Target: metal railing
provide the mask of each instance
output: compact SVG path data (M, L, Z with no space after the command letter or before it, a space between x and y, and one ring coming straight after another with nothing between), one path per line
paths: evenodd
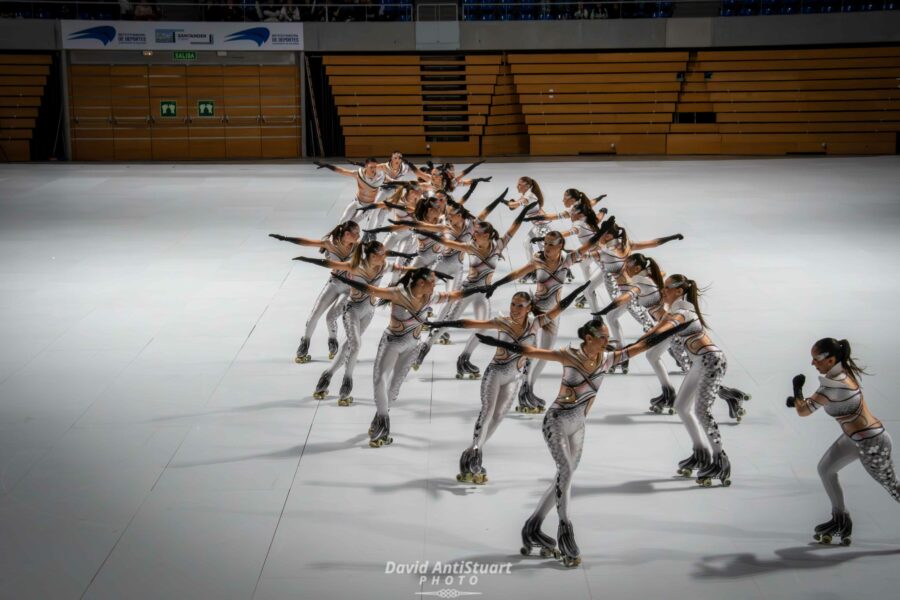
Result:
M356 0L319 2L315 0L252 1L248 0L174 1L150 2L146 0L58 0L26 1L0 0L0 17L23 18L123 20L296 22L405 21L419 20L426 21L460 20L465 21L529 21L716 16L752 16L866 12L900 9L900 0L684 0L645 2L634 0L602 0L593 2L494 0L459 0L455 2L419 2L414 8L412 0Z

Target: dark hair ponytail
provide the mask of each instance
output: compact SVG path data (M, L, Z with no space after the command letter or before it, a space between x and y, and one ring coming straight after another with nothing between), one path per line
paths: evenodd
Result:
M834 338L822 338L814 344L814 348L821 353L826 353L829 357L833 356L840 363L842 367L852 378L858 382L863 374L869 375L864 368L857 364L852 355L849 341L845 339L838 340Z
M694 309L701 324L705 327L707 326L700 309L699 302L700 292L695 281L679 274L675 274L669 278L674 282L667 287L678 289L683 289L685 298L694 305Z
M414 218L419 221L424 221L424 220L431 205L432 198L423 195L419 199L414 210Z
M358 244L356 246L351 257L350 263L351 269L357 269L363 260L368 260L373 253L378 252L383 248L383 244L375 239L367 242Z
M629 260L636 264L640 270L647 270L651 279L661 292L664 287L664 281L662 275L661 269L654 259L643 254L639 253L630 254Z
M472 221L475 219L474 215L470 212L462 205L448 197L447 206L452 209L452 211L459 214L466 220Z
M406 288L408 291L418 281L429 277L432 273L431 269L424 267L420 267L410 271L406 271L402 277L398 280L397 285Z
M583 325L577 330L577 334L580 340L584 342L588 334L589 335L598 338L603 336L602 331L605 325L603 319L598 316Z
M354 229L358 230L359 226L356 222L349 220L337 225L322 238L324 240L329 240L335 244L339 243L342 237L346 232ZM319 252L323 254L328 251L324 248L320 248Z
M519 178L529 186L529 190L535 195L538 201L539 206L543 209L544 203L544 197L542 192L538 184L535 180L527 176L523 176Z
M479 226L483 229L488 236L490 241L494 241L498 240L500 236L492 224L487 221L482 221L478 221Z

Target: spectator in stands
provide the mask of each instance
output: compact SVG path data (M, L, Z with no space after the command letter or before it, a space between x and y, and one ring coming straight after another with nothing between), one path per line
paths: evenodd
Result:
M120 19L126 20L133 18L133 10L132 3L128 0L117 0L120 8Z
M155 0L136 0L133 13L135 20L159 20L159 13L157 8L155 5Z

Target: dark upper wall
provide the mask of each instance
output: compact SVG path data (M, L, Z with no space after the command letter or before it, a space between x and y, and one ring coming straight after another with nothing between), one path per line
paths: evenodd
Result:
M592 20L541 22L380 23L302 23L306 51L319 52L377 52L437 50L459 50L468 52L510 50L540 50L692 48L884 43L900 42L900 11L878 11L869 13L747 17L713 17L656 19ZM0 50L51 50L59 47L59 22L50 20L0 19Z

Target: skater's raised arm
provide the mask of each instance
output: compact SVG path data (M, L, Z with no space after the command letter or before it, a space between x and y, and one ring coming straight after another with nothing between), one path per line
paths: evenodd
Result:
M516 280L536 270L536 265L532 262L530 262L525 265L511 272L502 278L490 284L490 289L488 293L489 298L497 288L505 284Z
M474 329L489 330L498 328L495 320L481 320L463 319L459 320L433 321L428 323L432 329L451 328Z
M354 269L349 261L335 261L324 259L313 258L302 256L298 256L291 260L300 261L334 270L349 271Z
M637 251L656 247L674 240L683 240L684 236L681 233L651 240L640 242L631 242L631 250Z
M493 210L502 203L505 204L507 203L506 196L509 190L508 186L499 197L496 198L482 210L479 214L477 218L482 221L486 219Z
M613 310L626 304L636 297L636 295L639 291L638 287L633 287L623 293L622 293L606 306L599 311L590 313L595 316L604 316Z
M351 287L375 297L393 302L398 296L398 292L397 288L386 288L375 286L347 278L338 274L332 276Z
M438 224L433 224L413 219L409 219L397 220L389 219L389 222L402 228L409 228L437 233L441 233L449 229L448 225Z
M614 364L617 364L644 352L654 346L676 335L690 326L694 321L688 321L677 325L662 332L647 334L637 341L619 350L614 350Z
M324 248L327 240L303 238L301 237L293 237L283 236L279 234L269 234L269 236L277 240L304 246Z
M551 350L543 349L528 345L505 341L483 334L475 333L480 342L486 345L502 348L512 353L516 353L526 357L562 363L568 362L565 354L557 350Z
M578 287L561 299L555 307L543 315L545 317L549 320L555 319L558 316L572 304L576 299L590 284L589 281Z
M317 165L317 169L325 168L330 170L340 175L350 177L356 177L357 173L356 171L347 169L326 163L323 163L315 160L313 164Z

